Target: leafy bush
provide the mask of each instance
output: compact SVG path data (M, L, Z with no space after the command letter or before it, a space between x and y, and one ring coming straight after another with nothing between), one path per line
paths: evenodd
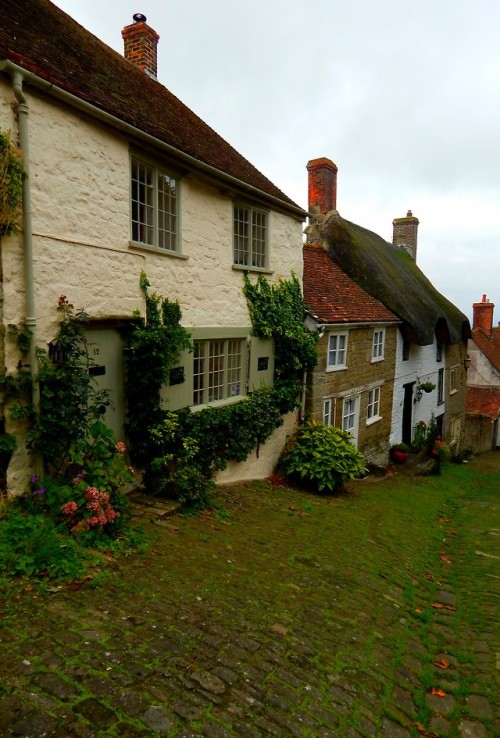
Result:
M199 447L195 439L184 434L179 424L178 416L171 412L162 423L150 429L151 442L156 450L156 454L147 469L147 476L146 483L158 493L166 496L175 498L188 505L201 508L207 505L210 493L215 485L211 478L212 470L208 467L202 468L198 457Z
M286 475L305 481L319 491L333 491L339 489L346 480L362 476L365 472L364 456L353 446L351 436L343 430L314 421L300 425L287 445L280 460L279 466Z
M32 515L25 512L17 505L10 505L6 516L0 520L0 569L6 576L22 576L35 577L44 576L54 579L76 579L86 574L86 564L74 540L62 533L54 521L43 515Z

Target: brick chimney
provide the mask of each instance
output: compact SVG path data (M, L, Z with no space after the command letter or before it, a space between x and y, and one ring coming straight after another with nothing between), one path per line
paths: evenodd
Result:
M393 244L400 246L405 248L416 262L417 250L417 235L419 220L413 216L412 211L408 210L406 217L393 219Z
M327 158L320 158L311 160L307 163L308 177L308 196L309 210L314 210L320 214L324 215L331 211L336 209L337 185L337 176L338 168L332 161Z
M147 19L146 16L136 12L133 17L134 23L123 28L122 33L122 37L124 41L124 55L127 60L137 65L149 76L155 79L157 78L157 46L160 36L146 23Z
M488 300L485 294L483 294L481 302L473 304L473 329L479 328L483 330L489 338L492 336L494 304Z

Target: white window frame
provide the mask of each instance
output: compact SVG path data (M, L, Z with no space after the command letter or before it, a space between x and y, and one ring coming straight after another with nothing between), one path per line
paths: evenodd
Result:
M342 429L347 432L352 436L352 442L357 448L359 431L359 407L360 395L351 395L353 396L343 398L342 409Z
M233 207L233 266L253 270L267 270L269 261L269 215L268 211L236 202Z
M450 395L454 394L458 391L457 384L457 370L455 366L454 368L450 369Z
M194 348L193 355L193 391L190 405L194 408L223 402L240 398L246 394L246 341L242 338L237 337L233 338L220 338L198 339L193 341Z
M327 371L335 371L345 369L347 368L348 332L332 332L328 334L327 353ZM336 344L332 347L332 343ZM342 346L338 345L342 342Z
M381 396L380 387L376 387L368 391L367 413L366 416L366 424L369 425L378 421L381 419L380 412L380 404Z
M383 328L381 329L375 329L373 333L372 346L372 362L382 361L384 359L385 341L385 329Z
M326 398L323 403L323 424L330 426L332 418L331 419L332 407L332 398Z
M168 254L179 254L180 250L179 225L179 178L172 172L133 153L130 159L130 178L131 240L134 245Z

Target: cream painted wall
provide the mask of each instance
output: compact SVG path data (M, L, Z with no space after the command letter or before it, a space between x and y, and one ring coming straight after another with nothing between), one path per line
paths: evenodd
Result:
M78 308L83 308L91 318L130 317L135 309L144 307L139 285L140 270L145 270L154 291L179 301L185 326L251 326L243 291L243 272L232 267L232 199L192 175L182 179L180 188L182 253L185 259L134 247L130 245L129 162L130 141L74 110L25 90L29 105L30 175L37 326L37 344L43 347L55 336L60 316L56 309L59 296L63 294ZM288 277L293 270L302 281L302 223L295 218L273 211L269 214L269 280ZM8 237L2 243L5 297L3 326L25 319L23 244L21 237ZM278 451L274 441L261 449L260 459L249 462L246 471L232 469L230 478L248 478L248 468L256 475L266 475ZM17 139L17 123L10 107L15 101L11 87L2 79L0 83L0 128L11 129ZM14 346L6 341L7 371L14 371L19 358ZM13 463L11 477L17 489L26 460L20 453L18 461Z

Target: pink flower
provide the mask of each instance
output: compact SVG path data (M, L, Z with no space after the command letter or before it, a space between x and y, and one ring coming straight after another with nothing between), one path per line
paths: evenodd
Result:
M78 507L77 503L73 501L68 501L70 502L65 503L61 508L62 513L69 516L74 514L78 509Z
M115 444L115 447L118 453L123 454L124 454L126 450L126 446L124 442L123 442L120 441Z

